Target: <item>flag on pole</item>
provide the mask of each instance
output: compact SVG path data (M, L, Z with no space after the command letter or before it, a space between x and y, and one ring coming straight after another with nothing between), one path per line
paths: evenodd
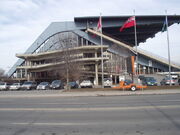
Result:
M100 33L102 26L101 17L99 17L99 20L97 26L97 31L99 31Z
M102 25L101 16L100 15L97 25L98 26L94 29L98 32L101 32L102 30ZM93 38L96 37L96 34L93 34L92 38L93 36Z
M133 16L129 18L128 19L120 29L120 31L121 33L124 29L132 27L136 25L136 23L135 16Z
M166 19L163 24L163 26L161 32L163 32L167 30L167 28Z

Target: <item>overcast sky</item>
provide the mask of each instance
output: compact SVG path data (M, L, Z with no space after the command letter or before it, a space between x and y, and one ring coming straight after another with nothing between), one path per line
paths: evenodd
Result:
M137 15L165 15L165 9L167 9L169 15L180 15L180 0L0 0L0 67L7 71L17 60L15 56L16 53L23 53L48 26L52 22L57 21L55 22L68 21L73 21L74 17L87 16L99 16L100 11L105 17L110 15L114 16L129 15L133 15L133 9L135 9ZM140 44L140 47L153 53L163 57L167 57L167 51L166 32L162 33L158 33L154 38L146 40L146 43ZM169 28L170 41L171 53L171 59L176 62L180 63L180 25L176 24Z

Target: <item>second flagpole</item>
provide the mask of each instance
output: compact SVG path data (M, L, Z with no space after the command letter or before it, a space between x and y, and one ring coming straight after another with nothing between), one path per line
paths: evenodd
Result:
M101 68L102 72L102 88L104 88L104 70L103 57L103 45L102 32L102 16L100 12L100 16L101 28L100 30L101 34L101 38L100 36L101 40L100 43L101 41L100 45L101 43L101 66L102 70Z
M168 58L169 68L169 72L170 86L172 85L171 79L172 81L171 72L171 64L170 51L169 38L168 24L167 11L166 9L165 11L166 17L165 18L166 26L167 34L167 38L168 52Z
M135 36L135 42L136 56L136 69L135 72L137 76L138 74L138 53L137 46L138 46L137 42L137 38L136 25L136 21L135 10L133 10L135 22L134 28Z

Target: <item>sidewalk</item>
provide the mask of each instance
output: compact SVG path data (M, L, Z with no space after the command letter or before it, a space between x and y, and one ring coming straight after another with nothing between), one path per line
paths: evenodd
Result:
M180 94L180 89L174 89L172 90L140 90L134 91L136 92L126 90L124 91L100 91L84 92L65 92L61 93L60 97L61 96L65 96L63 97L70 96L74 97L79 96L124 96L128 95L126 96L131 95L155 95L159 94L157 95L162 94Z
M78 91L72 92L72 91L70 92L59 90L37 91L12 91L0 92L0 98L22 98L35 97L33 98L42 97L82 97L99 96L122 96L139 95L157 95L162 94L160 95L167 94L180 94L180 89L165 89L163 90L138 90L134 92L126 90L126 91L92 91L86 91L82 92Z

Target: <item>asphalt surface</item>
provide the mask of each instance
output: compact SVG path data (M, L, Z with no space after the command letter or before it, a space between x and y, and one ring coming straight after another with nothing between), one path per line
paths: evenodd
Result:
M26 97L20 96L23 93L21 92L15 96L7 97L5 93L1 93L0 102L0 135L180 135L180 94L147 95L119 96L96 96L73 97L69 96L65 97L53 96L41 96L37 97L31 96ZM5 95L3 98L3 94Z

